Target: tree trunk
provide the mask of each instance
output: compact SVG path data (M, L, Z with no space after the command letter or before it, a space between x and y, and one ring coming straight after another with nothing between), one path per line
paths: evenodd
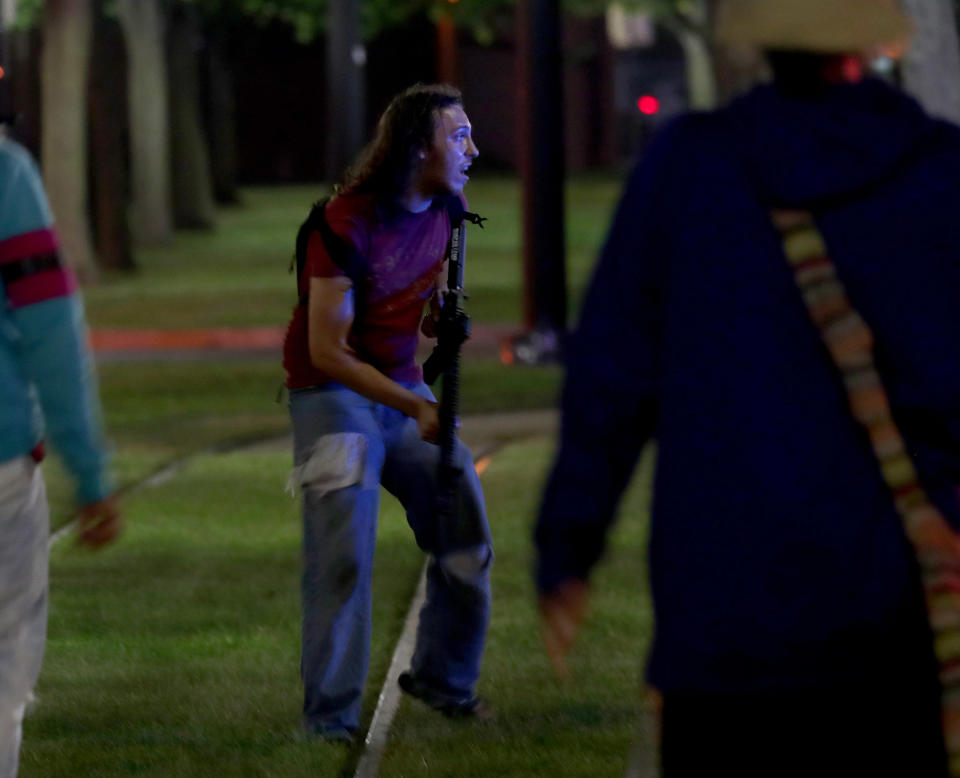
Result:
M42 29L38 26L32 29L11 31L7 34L7 41L10 46L7 53L12 72L16 74L6 88L12 92L12 106L16 119L13 129L15 138L29 149L35 157L40 158L40 117L42 98L40 58L38 52L42 54Z
M117 7L125 37L128 55L128 104L131 154L132 192L132 219L134 236L140 243L151 244L165 243L172 238L168 91L167 67L164 42L165 21L161 0L117 0Z
M953 2L949 0L904 0L903 5L913 20L915 31L911 45L904 58L903 69L904 86L932 115L960 123L960 48L958 44L957 25Z
M711 7L707 0L700 0L691 4L689 12L681 19L672 21L669 26L676 35L684 53L687 79L689 107L694 110L707 110L717 107L717 86L713 53L708 42L710 23Z
M547 334L552 339L560 340L566 332L566 308L564 192L565 171L561 34L561 14L558 0L520 0L517 6L518 53L517 102L518 134L523 198L524 316L527 329ZM544 351L556 351L556 343L552 341ZM538 361L548 355L538 353L532 361Z
M201 40L195 8L177 5L172 12L170 35L170 88L172 183L174 220L177 227L200 229L209 229L214 226L216 213L214 204L207 141L201 124L199 82L199 63L198 48Z
M328 0L327 64L328 104L327 129L327 174L330 181L336 180L353 160L362 147L363 139L365 93L363 76L365 60L365 50L360 38L359 0Z
M205 50L206 89L206 125L210 140L209 146L214 195L217 203L234 204L238 203L236 117L233 77L226 60L223 34L219 31L213 31L208 39L208 44Z
M12 27L16 20L17 12L17 4L16 0L0 0L0 24L5 32Z
M0 63L5 68L10 68L10 64L13 60L12 54L13 33L8 29L14 18L14 12L7 9L4 5L0 4ZM14 116L13 97L9 79L5 82L0 82L0 121L11 125Z
M45 185L60 237L62 252L66 262L74 267L82 277L89 278L96 274L88 221L86 106L88 63L90 50L91 17L90 0L47 0L44 15L44 38L41 66L42 105L41 155Z
M128 166L126 148L126 109L125 54L121 30L115 21L107 18L102 13L104 0L95 0L89 110L91 166L90 173L93 201L94 240L102 269L133 270L135 266L127 214L127 188Z
M457 44L457 34L453 19L449 14L444 13L437 19L435 24L437 73L437 80L442 83L456 85L460 83Z

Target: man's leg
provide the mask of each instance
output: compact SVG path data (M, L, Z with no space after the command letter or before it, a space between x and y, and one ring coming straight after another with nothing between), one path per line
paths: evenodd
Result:
M474 699L474 687L479 676L490 610L490 571L493 555L482 492L469 450L459 440L455 459L462 470L454 501L456 526L441 531L437 524L436 502L439 447L421 441L415 421L389 413L385 436L387 458L383 473L383 485L403 503L419 545L431 555L427 568L426 600L420 613L416 646L411 665L412 678L440 705L469 705ZM428 390L421 386L418 390L429 396Z
M360 707L369 661L371 606L371 583L379 493L379 474L383 459L383 447L370 402L343 388L332 388L327 390L291 393L291 405L295 442L295 482L303 492L303 617L301 670L305 689L304 722L308 730L333 739L347 739L358 726Z
M22 721L27 700L39 674L46 634L47 598L47 547L49 514L42 477L38 466L26 457L0 464L0 778L16 778Z

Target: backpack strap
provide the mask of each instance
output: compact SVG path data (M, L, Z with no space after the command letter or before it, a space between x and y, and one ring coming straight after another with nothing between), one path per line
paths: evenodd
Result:
M333 231L326 218L325 209L331 198L327 197L315 202L307 218L298 230L295 256L298 284L306 264L309 241L314 232L318 232L329 256L336 266L345 273L351 281L354 291L354 331L361 319L361 310L368 282L367 273L367 265L365 257L352 246ZM307 292L300 296L299 301L300 306L307 306L309 301L309 286Z

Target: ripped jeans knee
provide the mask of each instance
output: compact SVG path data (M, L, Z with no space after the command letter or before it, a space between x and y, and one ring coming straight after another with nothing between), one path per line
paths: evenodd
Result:
M287 483L287 491L295 497L298 487L319 494L323 494L363 482L369 440L362 434L355 432L342 432L324 435L316 440L307 458L293 469Z
M483 585L488 576L493 558L493 550L489 544L481 544L467 548L445 553L437 558L438 563L448 578L463 586L472 588Z

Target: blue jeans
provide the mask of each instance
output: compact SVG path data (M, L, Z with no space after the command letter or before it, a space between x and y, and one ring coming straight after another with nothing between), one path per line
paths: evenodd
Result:
M358 728L361 699L368 668L371 625L371 580L381 484L402 503L419 547L429 553L425 602L421 610L411 672L443 698L456 702L471 699L478 678L489 616L490 593L489 572L493 554L481 488L468 449L458 441L457 462L462 468L456 499L455 531L438 533L435 505L440 447L421 440L415 420L336 384L290 392L290 410L294 433L294 478L303 496L303 608L301 672L305 689L304 718L307 729L321 734L351 732ZM431 392L423 383L407 387L432 400Z

